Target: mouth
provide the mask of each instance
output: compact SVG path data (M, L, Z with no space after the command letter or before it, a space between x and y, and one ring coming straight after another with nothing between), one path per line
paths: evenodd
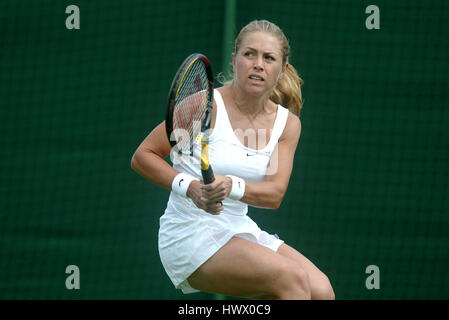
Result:
M258 82L263 82L264 80L262 77L254 75L250 75L249 78L251 80Z

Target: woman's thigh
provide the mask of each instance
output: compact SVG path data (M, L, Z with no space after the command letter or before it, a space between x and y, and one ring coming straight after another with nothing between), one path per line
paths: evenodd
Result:
M279 278L282 274L282 268L287 264L294 264L289 259L263 246L241 238L233 237L230 241L194 272L188 279L190 285L194 288L204 292L217 293L232 296L249 298L269 294L273 292Z

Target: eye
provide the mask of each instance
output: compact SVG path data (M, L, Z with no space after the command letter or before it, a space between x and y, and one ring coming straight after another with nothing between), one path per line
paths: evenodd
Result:
M244 56L248 57L252 57L254 55L253 52L249 51L248 51L244 53Z
M268 55L264 58L267 60L271 62L276 61L275 57L271 56L272 55Z

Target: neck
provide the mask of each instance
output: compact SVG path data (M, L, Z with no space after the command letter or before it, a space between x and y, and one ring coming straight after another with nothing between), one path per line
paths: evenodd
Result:
M232 92L231 93L232 98L235 105L238 110L243 114L247 116L255 117L259 114L265 111L268 103L268 95L258 96L251 96L243 92L237 85L233 84L231 87Z

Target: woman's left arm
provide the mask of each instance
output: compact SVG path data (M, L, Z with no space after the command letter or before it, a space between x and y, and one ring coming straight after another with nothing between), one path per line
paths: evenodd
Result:
M269 165L268 171L275 170L268 173L264 182L250 183L246 182L244 196L239 200L253 206L270 209L277 209L280 205L287 189L292 169L295 152L299 139L301 131L301 124L299 118L290 112L285 128L271 157ZM215 175L215 181L207 186L202 184L203 200L207 203L214 204L225 199L230 193L232 186L232 181L230 177L219 175Z
M301 124L300 119L295 115L290 113L282 135L279 140L278 144L271 157L268 171L275 170L267 175L265 182L251 183L246 183L245 193L241 201L253 206L271 209L277 209L281 204L287 189L292 171L295 152L297 147L301 131Z

